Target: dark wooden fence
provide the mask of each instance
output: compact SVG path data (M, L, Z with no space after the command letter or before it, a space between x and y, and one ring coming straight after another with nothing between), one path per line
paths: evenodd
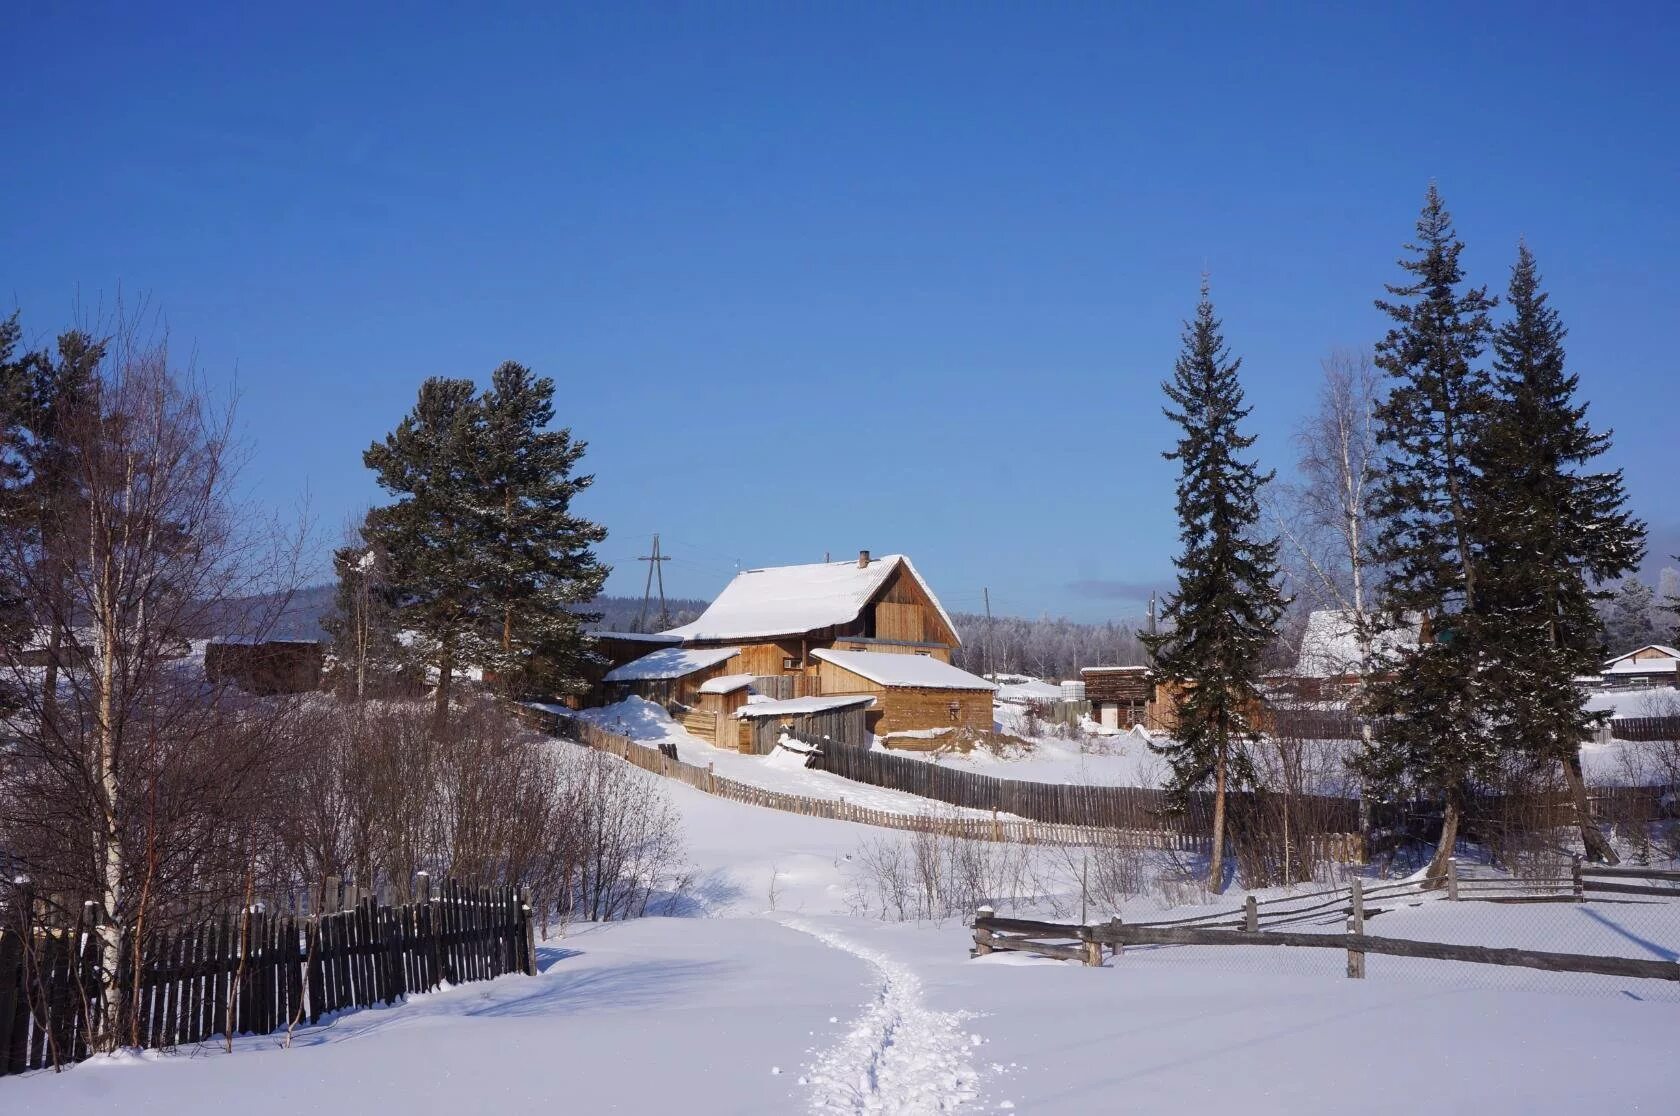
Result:
M1611 735L1617 739L1640 742L1680 741L1680 716L1651 716L1647 717L1620 717L1610 721Z
M1211 829L1212 794L1192 794L1185 811L1169 812L1165 792L1148 788L1041 783L996 778L935 763L861 749L829 747L811 765L855 781L902 791L961 807L990 810L1044 822L1115 829L1157 829L1203 836ZM1298 796L1294 799L1298 819L1311 819L1313 832L1347 832L1359 829L1357 800L1320 796ZM1245 792L1227 796L1234 815L1255 804L1256 797Z
M196 925L146 932L137 952L132 931L124 936L116 981L124 994L113 1032L118 1045L161 1049L201 1042L215 1035L267 1034L344 1009L393 1003L409 993L516 972L535 973L534 927L529 904L512 887L470 887L446 881L435 896L401 906L380 905L370 896L349 910L309 918L273 917L254 909ZM104 1029L96 928L86 920L74 926L25 925L0 929L0 1075L72 1063L88 1056L95 1035Z

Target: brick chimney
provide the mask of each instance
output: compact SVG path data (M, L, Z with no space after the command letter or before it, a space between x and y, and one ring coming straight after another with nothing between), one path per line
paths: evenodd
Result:
M869 550L865 549L859 551L858 562L858 568L867 568L870 563L870 554Z

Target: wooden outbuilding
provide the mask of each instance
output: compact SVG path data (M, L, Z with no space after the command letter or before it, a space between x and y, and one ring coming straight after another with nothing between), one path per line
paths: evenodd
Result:
M735 715L742 727L740 751L766 755L773 750L781 733L788 730L810 741L827 741L836 746L868 748L870 743L867 714L875 699L870 694L845 694L750 703L741 707Z
M1650 644L1617 656L1606 661L1601 671L1602 684L1609 688L1680 686L1680 649L1665 645Z
M691 707L697 703L702 685L712 679L739 673L739 647L695 648L666 646L613 669L602 679L606 701L610 704L635 695L664 705L677 704Z
M1083 667L1080 674L1084 682L1086 699L1090 702L1092 719L1107 729L1125 729L1139 724L1149 728L1149 707L1155 696L1155 685L1148 667L1140 666Z
M255 642L212 640L206 644L204 662L206 678L213 683L229 682L250 693L264 695L288 694L314 691L320 687L325 656L321 642L302 640L271 640Z
M818 649L813 652L821 695L868 694L876 698L867 715L868 730L876 735L933 728L960 726L988 732L992 729L994 684L933 657L869 651Z

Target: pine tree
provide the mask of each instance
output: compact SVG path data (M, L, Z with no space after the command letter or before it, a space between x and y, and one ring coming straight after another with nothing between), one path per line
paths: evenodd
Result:
M593 656L583 625L599 618L578 609L597 596L608 572L597 560L592 547L605 539L605 529L571 512L571 501L592 483L593 476L573 474L587 447L566 429L551 430L555 384L550 378L537 378L524 366L508 361L494 371L491 386L481 399L483 434L477 482L483 496L478 528L484 607L481 620L492 627L481 640L491 648L485 661L508 688L547 694L577 692L581 674Z
M1377 565L1387 572L1382 608L1396 625L1408 614L1423 613L1434 637L1399 657L1391 677L1376 681L1369 696L1370 711L1382 717L1372 741L1354 765L1369 782L1393 791L1407 786L1443 798L1444 823L1430 877L1442 877L1455 841L1465 792L1472 779L1492 772L1498 749L1483 719L1481 634L1478 629L1480 540L1472 500L1477 441L1493 398L1489 374L1476 366L1489 337L1491 300L1484 289L1466 287L1459 258L1463 248L1436 187L1431 183L1417 226L1418 242L1406 247L1414 255L1399 262L1411 280L1387 288L1392 299L1376 302L1395 322L1376 350L1376 362L1390 380L1390 391L1376 412L1384 464L1371 509L1380 526L1375 547Z
M1610 647L1616 653L1627 652L1655 641L1661 634L1655 613L1656 599L1651 587L1634 575L1623 579L1614 593L1609 595L1608 608L1605 624Z
M1251 782L1254 775L1249 749L1262 735L1252 716L1259 705L1260 660L1286 604L1277 589L1279 543L1255 539L1260 513L1258 492L1272 477L1241 456L1255 442L1238 427L1249 413L1237 375L1241 360L1230 358L1204 280L1196 316L1186 326L1172 381L1162 385L1171 405L1164 413L1183 429L1176 448L1163 456L1181 463L1176 492L1182 550L1175 560L1179 580L1164 609L1165 633L1146 638L1158 674L1183 686L1173 741L1152 748L1168 760L1170 799L1182 809L1192 792L1212 782L1214 801L1209 879L1214 890L1223 890L1226 793Z
M379 547L390 560L390 583L397 600L396 621L418 637L414 650L437 670L436 718L447 722L453 674L459 665L482 662L488 649L482 638L485 605L477 578L481 571L477 536L483 496L476 483L483 443L482 412L471 380L434 377L423 382L415 407L382 442L374 442L364 454L364 463L376 473L379 485L397 497L395 503L371 510L364 530L369 542Z
M1530 761L1542 771L1562 769L1575 802L1583 842L1592 859L1615 863L1615 853L1591 819L1579 754L1580 744L1607 714L1591 714L1574 678L1595 672L1604 654L1605 632L1597 604L1608 595L1594 587L1634 570L1644 557L1644 525L1626 511L1627 496L1621 473L1587 471L1610 447L1610 434L1592 431L1585 404L1575 402L1579 378L1565 369L1564 328L1541 288L1533 254L1522 244L1512 271L1507 300L1512 316L1494 334L1496 400L1479 447L1478 516L1485 541L1482 633L1489 655L1487 715L1505 752Z

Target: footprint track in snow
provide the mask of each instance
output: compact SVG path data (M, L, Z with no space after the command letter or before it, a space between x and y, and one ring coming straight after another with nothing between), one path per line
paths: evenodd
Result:
M978 1075L971 1062L973 1039L961 1029L962 1013L930 1010L923 1004L921 980L906 965L877 950L862 946L829 929L790 919L783 923L864 961L874 969L879 980L876 995L834 1045L819 1053L804 1074L811 1091L810 1110L816 1113L869 1113L938 1114L958 1111L978 1100Z

